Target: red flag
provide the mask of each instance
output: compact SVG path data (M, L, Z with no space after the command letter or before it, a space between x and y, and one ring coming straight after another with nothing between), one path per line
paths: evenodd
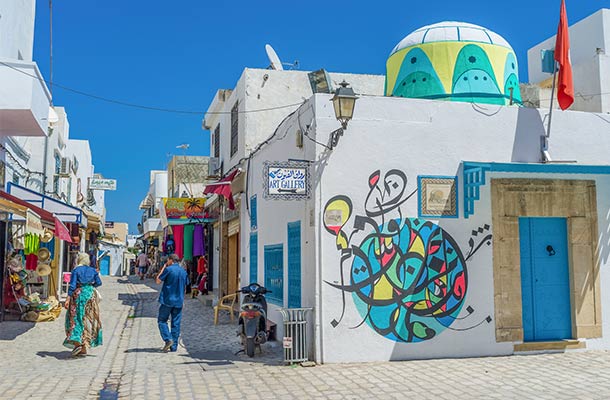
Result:
M61 240L65 241L69 243L72 243L72 239L69 232L68 228L56 217L54 217L55 221L55 236L59 238Z
M558 87L557 98L561 109L564 110L570 107L574 101L574 91L570 53L567 13L566 11L565 0L561 0L561 4L560 19L558 27L554 57L559 64L558 83Z

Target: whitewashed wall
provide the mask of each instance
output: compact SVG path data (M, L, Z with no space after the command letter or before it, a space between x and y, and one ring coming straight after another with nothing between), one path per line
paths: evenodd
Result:
M491 222L489 186L482 187L481 200L475 203L476 215L463 219L462 183L460 161L539 162L539 137L544 131L541 113L534 109L485 106L470 104L391 98L362 98L357 101L355 116L335 150L329 153L317 146L317 159L324 172L316 188L316 231L317 249L316 262L321 271L321 309L317 316L319 362L373 361L377 360L511 354L513 343L496 343L493 304L493 275L491 247L484 246L467 264L468 276L468 290L460 317L466 317L466 307L471 306L475 312L463 320L456 321L452 327L463 329L472 327L491 315L493 322L459 332L447 329L430 340L417 343L400 343L384 338L365 324L355 329L363 320L348 294L344 319L334 329L330 323L341 316L341 292L324 282L338 283L340 254L336 248L335 237L329 234L322 225L324 204L333 196L343 194L352 200L355 215L363 215L366 198L369 191L368 179L372 172L379 169L382 175L390 169L401 169L408 177L407 192L416 190L418 175L458 176L459 219L429 219L451 235L464 253L473 229ZM604 116L573 112L560 112L554 117L550 151L554 159L575 160L582 164L608 164L607 151L610 147L610 130ZM551 178L570 177L597 180L600 218L600 238L608 249L609 190L607 177L577 176L564 176L552 174ZM327 95L317 95L316 100L316 139L325 143L330 132L338 127ZM403 217L418 217L417 200L415 196L403 206ZM608 279L605 273L602 279L603 310L610 307L607 287ZM603 260L602 271L608 268L607 253ZM346 226L349 234L353 225L352 219Z
M0 58L18 59L21 54L21 59L27 61L32 61L34 34L35 4L35 0L10 0L0 2L0 44Z

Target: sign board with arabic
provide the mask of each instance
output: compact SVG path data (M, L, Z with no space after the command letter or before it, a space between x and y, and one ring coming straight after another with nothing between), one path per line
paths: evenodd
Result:
M266 162L264 165L264 180L265 198L270 199L291 200L308 199L310 196L310 176L308 163L298 162L292 162Z
M204 219L204 207L206 199L204 198L165 198L163 199L165 215L167 220L186 219Z
M90 190L110 190L112 191L116 190L117 186L117 181L114 179L92 178L89 178L89 185L88 185Z

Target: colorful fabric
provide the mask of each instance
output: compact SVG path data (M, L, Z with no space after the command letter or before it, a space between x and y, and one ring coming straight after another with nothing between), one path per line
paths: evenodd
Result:
M197 262L197 271L198 275L200 275L206 273L207 273L207 262L205 258L204 257L200 257Z
M26 270L36 270L38 263L38 258L37 254L33 253L34 254L30 254L26 255L26 267L25 265Z
M61 240L65 241L69 243L72 243L72 239L70 235L70 233L68 229L59 219L55 217L55 236L59 238Z
M184 248L183 252L184 252L183 258L188 261L193 259L193 247L194 229L194 225L190 224L184 226Z
M80 345L87 347L94 347L102 345L102 326L99 311L99 300L95 288L91 285L84 285L77 288L70 297L70 304L66 314L65 326L66 338L63 345L69 348L73 348Z
M174 250L175 254L177 254L179 258L183 258L184 253L183 248L184 250L184 226L182 225L177 225L172 227L174 238L174 245L175 249Z
M202 256L205 254L204 231L203 225L199 224L194 226L193 241L193 257Z

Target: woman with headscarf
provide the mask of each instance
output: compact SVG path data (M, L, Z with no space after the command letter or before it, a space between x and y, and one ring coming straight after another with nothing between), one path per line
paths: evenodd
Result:
M95 288L102 284L98 271L94 268L90 266L90 256L86 253L78 253L77 266L72 272L65 306L67 310L65 326L66 332L66 338L63 345L72 349L72 356L85 355L88 347L94 347L102 345L102 329L99 311L99 299L98 294Z

